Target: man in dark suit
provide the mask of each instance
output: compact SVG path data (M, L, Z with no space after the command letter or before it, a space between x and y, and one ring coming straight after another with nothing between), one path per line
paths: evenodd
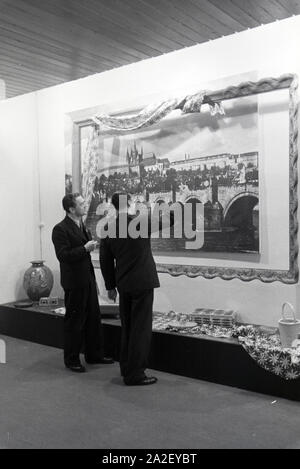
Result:
M60 262L61 284L65 293L65 304L66 312L64 320L64 362L66 367L75 372L84 372L85 368L80 361L80 354L81 348L84 342L85 361L90 364L107 363L113 363L112 359L104 357L103 336L95 275L90 253L96 248L97 242L92 240L91 235L82 222L82 217L85 213L85 201L79 193L65 195L62 202L67 217L53 228L52 238L57 258Z
M115 300L117 295L117 287L119 294L119 305L122 328L120 359L121 374L126 385L147 385L156 383L157 377L147 377L145 373L150 350L152 331L152 313L154 289L160 286L155 263L152 255L150 237L151 226L149 225L148 237L133 238L129 234L125 237L118 236L120 223L125 218L128 227L134 216L128 214L130 196L123 192L112 195L112 203L117 211L116 226L116 238L108 235L100 241L100 265L109 299Z

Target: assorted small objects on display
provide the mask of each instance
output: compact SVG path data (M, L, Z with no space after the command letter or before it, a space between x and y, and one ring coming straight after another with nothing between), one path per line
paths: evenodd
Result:
M225 310L219 309L217 310L213 309L197 308L194 313L191 314L191 316L197 324L201 325L206 324L223 327L232 327L236 323L237 315L236 311L230 310Z
M242 325L237 323L237 313L231 310L216 310L199 308L190 314L183 314L170 311L167 313L155 312L153 319L153 330L192 335L198 337L205 335L217 338L226 338L237 339L244 349L255 361L260 366L266 370L273 373L286 380L297 379L300 375L300 340L294 340L289 347L283 346L281 334L277 328L251 325Z
M294 342L298 340L298 336L300 333L300 320L296 319L295 310L292 304L288 302L284 302L282 306L282 318L278 322L279 331L281 343L282 347L286 347L286 348L294 346ZM287 316L286 308L289 308L290 316Z
M59 300L58 297L41 297L39 301L39 306L57 306L59 304Z
M299 321L294 318L289 320L288 325L294 324L293 334L289 327L289 331L284 330L284 336L281 329L270 327L241 324L237 322L237 313L232 310L217 310L205 308L198 308L192 313L188 314L178 313L172 310L167 313L161 312L153 312L153 330L173 333L184 334L196 337L200 337L207 336L217 338L235 339L242 345L245 350L259 366L283 379L288 380L296 379L300 377L300 341L298 336L299 328ZM40 299L40 306L57 306L59 303L57 297L44 297ZM60 307L50 310L58 315L65 315L65 307ZM14 303L16 307L28 307L30 302L26 301ZM284 322L288 322L288 318L284 317ZM282 320L280 320L278 325L282 325Z
M29 308L33 306L33 302L29 300L20 300L22 301L18 301L14 303L14 306L17 308Z
M177 313L171 310L167 313L163 313L155 312L153 319L153 330L164 330L170 332L174 332L185 333L193 335L211 335L215 337L231 337L230 328L236 324L237 313L231 310L218 310L203 308L198 308L193 313L187 314Z
M65 315L66 309L65 311L65 307L60 307L50 310L56 314L61 315Z
M177 313L173 311L169 311L168 313L158 312L154 312L153 317L153 330L169 330L170 328L179 329L191 329L197 327L197 323L191 319L190 315L185 314Z

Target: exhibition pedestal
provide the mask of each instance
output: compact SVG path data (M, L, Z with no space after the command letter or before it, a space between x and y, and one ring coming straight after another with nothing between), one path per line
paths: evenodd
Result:
M261 368L246 352L236 339L220 339L207 336L198 337L163 331L154 331L153 334L149 368L161 371L236 387L256 392L300 401L300 380L285 380ZM14 303L9 303L0 306L0 334L55 347L61 348L63 343L63 317L51 311L51 307L34 307L23 309L14 307ZM120 320L104 317L118 315L118 306L101 306L105 338L105 352L118 361L121 330Z

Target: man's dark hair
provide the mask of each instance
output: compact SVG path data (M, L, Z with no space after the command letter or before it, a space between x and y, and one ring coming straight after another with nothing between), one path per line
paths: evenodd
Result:
M62 200L62 204L64 209L67 213L70 213L70 209L71 207L75 208L76 206L76 198L82 195L79 193L72 193L64 196Z
M129 202L131 198L130 194L129 194L125 192L119 191L120 192L115 192L112 196L111 202L113 206L114 206L116 210L119 210L119 205L120 207L119 201L120 203L120 197L123 196L127 197L127 206L129 206Z

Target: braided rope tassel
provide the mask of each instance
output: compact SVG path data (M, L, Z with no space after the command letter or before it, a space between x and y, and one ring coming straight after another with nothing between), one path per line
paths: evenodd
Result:
M231 86L227 88L223 91L223 99L230 99L252 95L273 91L280 89L289 88L290 84L294 82L296 76L292 74L286 74L276 78L264 78L256 82L248 81L240 84L236 86Z

